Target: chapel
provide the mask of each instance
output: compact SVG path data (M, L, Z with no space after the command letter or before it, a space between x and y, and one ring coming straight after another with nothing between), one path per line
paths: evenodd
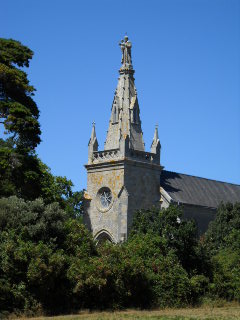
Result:
M104 150L99 151L94 122L88 146L88 162L85 166L87 171L87 189L84 195L84 222L92 233L97 241L103 241L107 240L117 243L127 239L135 210L153 207L166 208L172 203L182 207L185 219L194 218L197 224L199 234L205 232L210 221L214 219L217 208L221 202L240 202L240 185L232 184L169 171L165 170L161 163L161 146L158 134L158 129L156 125L150 152L145 150L141 125L140 111L135 83L131 52L132 44L126 35L119 44L122 54L121 64L117 87L115 92L111 109L111 113L107 135L104 145Z

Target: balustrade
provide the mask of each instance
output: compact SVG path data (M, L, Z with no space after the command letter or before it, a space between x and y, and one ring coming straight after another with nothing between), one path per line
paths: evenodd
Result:
M103 162L120 159L122 158L122 154L121 154L119 149L111 149L113 150L99 151L93 152L93 153L92 163L98 163ZM125 157L128 158L144 162L151 163L157 163L157 159L156 154L148 152L129 149Z

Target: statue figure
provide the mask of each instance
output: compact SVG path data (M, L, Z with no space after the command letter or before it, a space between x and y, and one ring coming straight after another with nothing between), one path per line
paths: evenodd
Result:
M123 41L122 39L120 43L119 43L122 53L122 58L121 63L123 64L127 64L131 65L132 64L131 55L131 49L132 45L130 41L128 41L128 36L125 36Z

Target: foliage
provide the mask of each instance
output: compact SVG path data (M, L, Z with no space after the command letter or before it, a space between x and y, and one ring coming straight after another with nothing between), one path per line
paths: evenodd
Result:
M41 189L39 182L40 173L38 159L34 154L36 146L40 143L40 126L38 121L39 111L37 106L33 99L35 88L29 84L28 76L23 69L28 67L33 55L31 50L17 41L10 39L4 39L0 38L0 90L0 122L4 127L5 139L0 138L0 196L18 195L27 199L33 199L39 196Z
M216 296L229 300L236 300L240 301L240 227L240 203L232 204L229 203L225 204L221 204L217 212L216 219L211 223L204 239L206 247L208 248L212 258L213 272L213 276L211 288L211 292Z
M71 266L68 271L68 277L70 278L74 288L75 300L81 302L81 307L87 307L100 309L109 308L118 308L130 306L139 307L146 303L147 293L149 289L142 261L133 261L129 252L122 249L120 245L115 246L111 244L105 243L99 250L97 256L94 256L89 259L88 263L84 263L84 259L73 259Z
M35 310L41 308L46 311L52 311L63 310L70 304L72 291L70 282L67 276L68 270L71 266L73 257L76 259L83 257L88 258L96 253L92 238L80 220L69 218L68 214L60 208L59 204L55 202L47 205L40 199L33 201L25 201L16 197L0 199L0 301L0 310ZM62 301L61 306L57 308L59 301Z
M4 39L0 38L0 45L1 49L0 54L0 83L3 91L1 95L0 104L0 117L3 121L5 132L11 137L14 144L21 152L32 151L40 143L40 126L38 121L39 113L37 106L32 97L35 91L34 87L30 85L26 73L20 68L29 66L29 60L32 59L33 53L30 49L23 45L19 42L11 39Z
M231 248L226 248L220 250L213 258L214 271L213 282L211 289L213 294L219 297L223 298L227 300L235 300L240 301L240 251L234 250Z
M43 199L46 204L53 202L58 202L62 208L66 210L71 216L80 216L82 213L82 206L83 192L72 191L73 183L65 177L53 176L48 167L34 154L21 154L16 151L12 144L10 139L4 141L0 139L0 196L5 197L15 195L28 200L33 200L39 197Z
M184 245L180 249L173 237L179 237L181 243L180 235L186 235L189 229L188 224L178 219L175 223L175 218L180 217L179 209L175 206L163 211L165 215L154 209L160 229L156 233L157 227L151 217L149 209L140 211L144 215L138 222L134 218L133 229L131 235L126 242L117 245L106 243L96 246L90 234L81 221L76 215L72 216L62 208L58 202L46 204L40 199L33 201L25 201L14 196L0 199L0 310L22 312L33 314L39 311L51 314L84 308L97 309L135 307L139 308L158 307L180 307L201 302L201 298L209 296L231 300L239 300L240 274L240 267L239 252L236 246L223 248L211 256L211 277L207 276L208 272L203 273L194 267L191 271L185 268L181 259ZM206 256L206 247L204 243L199 247L193 240L189 242L194 244L191 250L199 259ZM60 185L64 190L67 198L69 190L65 185L66 181L62 179ZM235 239L239 236L231 231L229 235ZM209 268L208 264L204 262L201 267Z
M182 212L180 207L174 206L173 205L166 209L160 210L154 207L147 210L141 210L137 212L134 218L132 228L131 235L151 233L164 239L167 251L172 249L178 257L184 268L190 272L192 270L197 269L202 265L199 261L198 250L199 252L197 237L197 230L194 221L186 220L182 219Z
M19 234L23 239L30 240L35 242L42 241L46 243L52 243L57 244L64 236L64 221L66 220L67 216L66 212L61 209L57 203L52 203L46 206L41 199L26 202L16 197L11 197L9 198L4 198L0 199L0 231L9 230L15 230L14 234Z
M0 95L0 119L5 129L6 139L0 138L0 196L5 197L14 195L29 200L33 200L39 197L43 198L45 203L50 203L56 201L72 215L77 215L81 214L82 208L82 192L72 192L73 183L65 177L56 177L51 174L50 169L35 155L35 149L40 141L40 126L38 121L39 111L37 106L33 99L34 87L30 85L27 75L23 69L29 67L29 62L33 56L33 52L28 48L17 41L0 38Z
M152 234L140 235L133 235L130 240L123 244L115 245L106 243L96 247L89 233L79 219L71 218L56 202L47 205L40 199L33 201L25 201L16 197L0 198L0 275L1 309L9 310L35 310L40 308L46 312L62 312L68 309L95 308L148 307L155 305L164 306L179 306L187 303L189 294L189 281L187 273L183 268L173 250L167 253L165 240L157 235L154 238Z
M156 234L151 232L144 234L138 234L132 235L130 239L124 245L132 255L132 259L141 261L144 266L146 277L148 281L149 288L148 292L149 296L145 290L145 297L151 302L151 306L159 306L161 307L172 306L176 307L185 305L188 303L189 293L189 283L188 274L181 265L173 249L169 249L166 245L167 241L162 237Z
M205 241L208 246L209 250L210 250L215 254L219 249L229 247L233 247L240 250L240 208L240 203L236 203L235 205L228 203L226 204L222 204L219 206L215 220L211 222L205 236Z

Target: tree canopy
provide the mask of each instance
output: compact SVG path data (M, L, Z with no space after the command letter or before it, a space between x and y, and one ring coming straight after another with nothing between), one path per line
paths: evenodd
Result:
M40 142L40 125L38 121L39 115L39 111L37 106L33 99L35 88L30 84L26 73L23 69L23 67L27 68L29 65L29 60L32 59L33 53L30 49L23 45L19 42L11 39L4 39L0 38L0 83L1 87L0 108L0 116L1 122L4 126L5 132L19 150L24 151L32 151Z
M0 139L0 196L10 196L14 195L29 200L33 200L39 197L43 198L46 204L56 201L72 215L80 214L82 210L82 192L72 192L73 183L65 177L53 176L50 170L39 158L36 154L35 149L40 142L40 136L39 111L38 107L33 99L35 88L29 82L25 69L29 67L29 63L33 56L33 51L16 40L0 38L0 123L4 128L5 137Z

